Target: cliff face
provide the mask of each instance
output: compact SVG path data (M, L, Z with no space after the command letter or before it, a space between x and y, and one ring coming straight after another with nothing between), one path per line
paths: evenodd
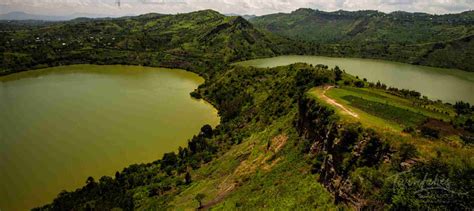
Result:
M327 190L334 194L336 202L345 202L357 208L361 208L369 206L374 207L384 206L380 202L366 200L364 196L352 181L351 177L351 173L362 167L378 167L381 163L390 161L391 152L388 145L373 131L361 128L360 125L343 125L339 123L337 118L332 110L319 104L316 100L308 98L304 98L299 101L299 109L298 118L295 124L299 134L307 144L307 149L309 154L315 157L315 161L313 165L313 173L319 173L319 182L323 184Z

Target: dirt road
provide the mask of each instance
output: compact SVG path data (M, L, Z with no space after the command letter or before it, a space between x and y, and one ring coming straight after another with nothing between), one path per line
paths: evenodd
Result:
M358 114L354 112L342 105L338 103L334 100L325 95L327 90L328 90L334 87L335 86L327 86L322 89L324 89L320 97L321 97L321 99L330 104L340 108L341 109L346 113L356 118L359 118L359 116Z

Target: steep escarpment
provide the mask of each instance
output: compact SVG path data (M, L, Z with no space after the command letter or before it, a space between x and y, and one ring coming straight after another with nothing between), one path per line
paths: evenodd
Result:
M336 202L344 202L358 209L366 208L373 209L418 209L428 207L432 209L445 209L450 208L465 209L472 206L473 193L462 184L467 184L472 188L473 177L469 175L472 170L472 162L467 158L465 153L470 153L470 147L463 148L451 147L431 143L422 147L429 147L420 151L420 143L413 142L416 138L397 135L389 132L375 131L369 128L365 128L357 123L345 123L339 120L334 111L312 97L307 96L299 101L298 117L295 126L305 145L306 153L312 156L312 172L319 175L318 180L330 192L334 195ZM427 155L434 152L435 156ZM457 157L454 161L450 156ZM461 169L456 169L461 166L466 166Z
M299 103L299 110L296 125L299 134L307 143L308 149L308 153L315 155L315 161L313 165L313 173L320 173L319 180L329 191L335 195L336 202L346 202L359 209L364 207L377 205L373 202L369 202L364 195L359 192L351 178L351 172L358 168L368 167L378 169L383 162L390 162L390 158L392 153L388 144L374 131L368 130L363 128L359 125L344 125L338 122L333 110L320 104L315 100L308 98L302 98Z

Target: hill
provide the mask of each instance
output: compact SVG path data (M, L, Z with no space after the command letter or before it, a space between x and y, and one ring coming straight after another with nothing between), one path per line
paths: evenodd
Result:
M353 12L343 11L327 12L309 9L300 9L288 14L282 13L260 16L250 20L256 27L263 28L275 33L289 37L293 39L311 41L321 44L338 44L358 42L369 43L413 44L428 43L434 42L456 40L474 34L474 11L466 12L458 14L442 15L432 15L421 13L394 12L388 14L376 11L359 11Z
M0 16L0 20L34 20L53 21L60 21L68 20L73 19L65 16L50 16L42 15L30 14L23 12L9 12L11 13L1 14Z
M313 46L311 53L321 55L377 58L438 67L455 68L474 72L474 54L474 45L472 39L474 35L474 12L470 11L457 14L439 15L433 15L422 13L392 12L388 14L376 11L360 11L352 12L344 11L326 12L309 9L299 9L289 14L281 13L257 17L250 20L256 27L296 40L308 42L304 46Z
M274 55L289 51L292 46L284 47L288 40L266 33L262 32L255 28L246 20L240 17L228 17L211 10L205 10L186 14L172 15L148 14L139 16L110 19L77 19L70 21L47 25L43 27L34 26L17 28L13 30L5 30L1 32L0 42L5 43L0 49L3 58L0 71L4 74L29 69L62 64L85 63L110 64L130 64L154 66L179 67L190 70L202 68L207 63L223 64L232 61Z
M63 16L40 15L34 14L24 13L26 12L15 11L17 12L12 12L4 14L0 14L0 20L27 20L48 21L66 21L81 17L94 18L98 18L115 17L113 16L96 14L84 13L75 13L71 15Z
M381 84L366 88L359 88L369 84L345 73L337 83L336 70L320 65L295 64L273 68L259 68L235 66L218 72L192 95L205 98L219 109L222 120L220 125L214 129L205 125L199 134L190 139L187 147L165 154L163 158L152 163L132 165L115 174L114 178L105 176L97 180L88 178L85 186L74 191L60 193L54 201L37 210L80 210L84 209L107 210L119 208L124 210L189 209L204 209L213 208L226 210L239 209L249 210L262 209L373 209L377 210L388 209L406 210L427 208L432 209L463 209L472 206L474 196L471 189L473 180L472 119L473 111L469 104L460 116L455 116L453 106L420 98L418 94L406 90L388 89ZM372 121L365 121L361 124L351 118L341 115L338 109L327 104L313 94L313 90L328 84L345 84L342 90L346 93L331 93L330 97L341 96L337 100L348 99L351 107L363 117L383 119L376 124ZM410 127L414 130L380 130L386 123L389 128L398 123ZM410 110L404 109L413 102L418 104ZM457 120L451 123L445 122L444 118ZM415 113L412 109L419 109L423 114ZM454 125L458 128L447 130ZM401 117L397 114L410 114Z

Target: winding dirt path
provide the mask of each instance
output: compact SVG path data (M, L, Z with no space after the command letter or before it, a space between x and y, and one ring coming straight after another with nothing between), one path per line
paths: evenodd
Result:
M328 90L334 87L335 86L327 86L322 88L324 89L323 91L320 97L321 97L321 99L330 104L340 108L341 109L346 113L356 118L359 118L359 115L356 113L347 108L339 103L337 103L334 99L330 98L329 97L325 95L327 90Z

